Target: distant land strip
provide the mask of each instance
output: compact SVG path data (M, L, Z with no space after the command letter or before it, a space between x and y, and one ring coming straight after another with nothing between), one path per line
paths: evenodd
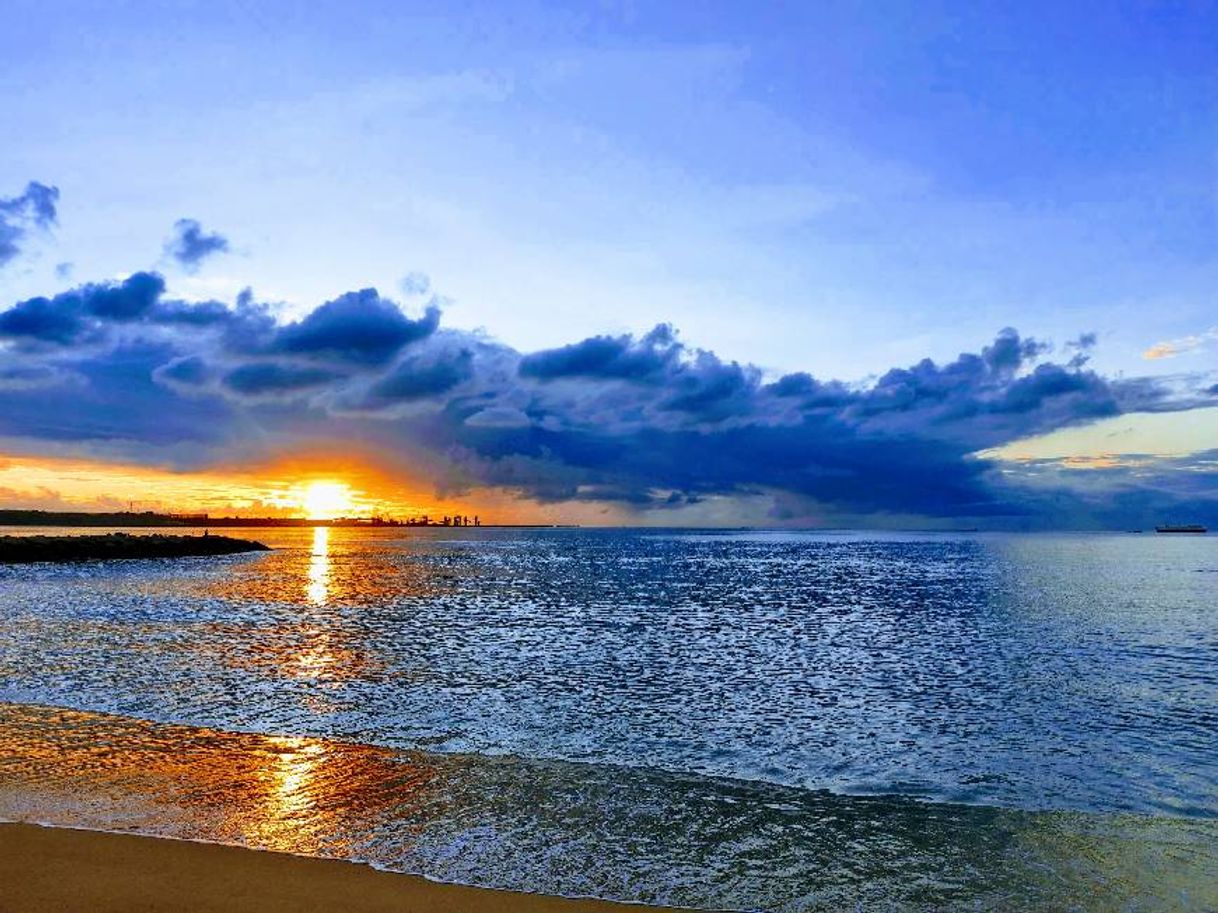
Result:
M97 527L127 527L132 528L155 527L247 527L410 527L475 529L498 528L539 529L576 528L572 525L554 524L506 524L452 525L436 521L386 519L382 517L321 519L268 517L212 517L207 515L176 514L152 512L63 512L9 509L0 511L0 526Z

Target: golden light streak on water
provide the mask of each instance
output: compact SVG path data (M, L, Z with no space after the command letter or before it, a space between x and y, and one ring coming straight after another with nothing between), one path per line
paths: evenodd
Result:
M390 810L424 800L436 771L385 749L305 737L275 737L169 725L47 707L0 704L0 820L25 820L119 831L147 832L245 845L263 849L348 858L362 835ZM411 828L402 828L401 835L409 842Z
M291 672L294 676L314 680L325 680L337 675L341 650L334 647L331 634L322 617L320 624L306 623L301 629L306 641L304 648L296 657ZM326 527L314 528L307 572L306 600L313 609L325 608L330 598L331 576L330 549L330 529ZM310 617L306 622L314 622Z
M316 819L317 783L318 774L327 760L325 744L319 740L287 737L268 737L271 759L264 771L266 808L264 814L249 816L254 832L251 836L258 844L311 854L319 852L320 842L315 828L311 826Z
M306 593L309 603L316 606L324 606L328 601L330 577L329 538L329 527L318 527L314 529L308 572L308 582Z

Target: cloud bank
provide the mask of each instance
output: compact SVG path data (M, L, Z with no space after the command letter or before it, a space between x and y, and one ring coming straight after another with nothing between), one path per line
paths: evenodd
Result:
M439 492L450 495L490 485L539 503L598 502L641 516L673 516L711 499L769 499L772 520L882 522L896 518L1030 525L1114 520L1127 512L1161 510L1180 498L1202 499L1212 510L1215 476L1190 465L1189 486L1174 485L1175 468L1114 474L1107 490L1093 471L1083 492L1044 466L1036 478L975 454L1018 439L1131 411L1177 409L1183 401L1151 380L1107 380L1088 367L1093 334L1068 343L1057 360L1050 346L1007 327L979 350L942 364L928 360L891 370L868 384L852 384L800 372L778 377L687 344L667 323L640 335L596 336L549 350L522 354L482 334L444 328L436 298L413 315L372 288L345 293L290 321L246 291L233 302L175 300L157 273L139 271L122 281L85 284L59 295L21 300L0 313L4 365L0 436L21 452L66 452L194 469L337 446L386 468L426 472ZM1185 405L1218 404L1214 390L1198 389Z

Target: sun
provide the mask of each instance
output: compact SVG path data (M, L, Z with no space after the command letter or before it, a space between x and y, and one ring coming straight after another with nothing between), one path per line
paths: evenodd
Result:
M344 483L329 481L315 481L308 484L303 490L300 500L300 504L308 519L327 520L351 514L355 506L350 488Z

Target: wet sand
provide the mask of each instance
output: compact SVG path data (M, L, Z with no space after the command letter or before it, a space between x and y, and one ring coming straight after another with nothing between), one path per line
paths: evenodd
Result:
M618 913L649 908L591 900L558 898L434 883L418 877L381 872L359 864L211 844L17 824L0 825L0 913L44 913L51 910L96 913L244 913L306 913L310 911L348 911L354 913L445 911L479 913Z

